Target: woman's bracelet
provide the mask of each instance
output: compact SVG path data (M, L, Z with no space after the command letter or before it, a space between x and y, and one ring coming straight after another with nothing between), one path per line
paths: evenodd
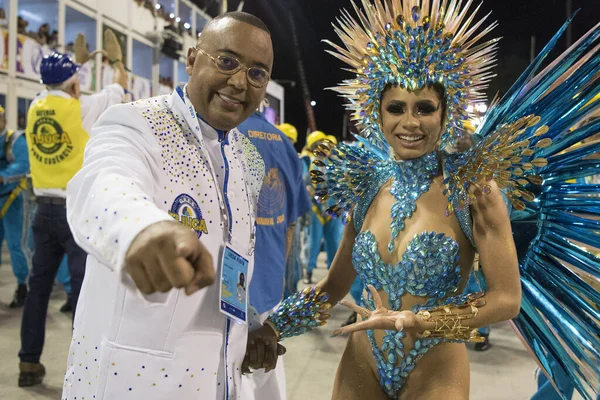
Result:
M446 304L429 310L421 310L416 314L424 321L436 323L434 330L425 330L420 336L424 338L438 338L451 341L468 342L481 342L485 339L479 335L478 331L462 324L464 320L476 318L479 308L485 305L484 292L480 292L470 294L465 297L461 296L457 299Z

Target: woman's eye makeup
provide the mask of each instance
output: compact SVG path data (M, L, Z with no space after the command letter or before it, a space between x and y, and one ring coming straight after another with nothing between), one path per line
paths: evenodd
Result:
M406 105L404 103L400 103L392 102L393 103L389 103L386 109L389 113L394 114L401 114L405 112Z
M435 112L439 109L439 104L436 104L430 101L423 101L417 102L414 106L414 115L429 115ZM391 102L386 106L386 111L392 114L400 115L406 112L407 107L406 103L402 102Z
M417 103L416 108L418 114L425 115L431 114L437 111L439 107L439 104L437 105L431 102L420 102L422 103Z

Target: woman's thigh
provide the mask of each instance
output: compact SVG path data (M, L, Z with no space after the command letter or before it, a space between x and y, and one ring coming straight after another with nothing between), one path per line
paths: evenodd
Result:
M373 368L374 363L367 359L366 355L372 357L370 350L365 354L361 341L357 340L356 333L350 337L337 370L332 397L332 400L389 400L379 385L379 380Z

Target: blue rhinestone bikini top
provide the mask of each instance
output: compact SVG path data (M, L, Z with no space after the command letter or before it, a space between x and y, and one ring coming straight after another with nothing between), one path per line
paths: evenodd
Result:
M435 232L423 232L417 235L409 242L401 260L395 265L385 263L382 259L376 238L370 231L362 231L357 236L353 250L353 265L363 283L372 285L378 290L385 290L389 298L389 306L396 311L402 308L402 296L407 293L411 295L428 298L425 302L411 308L415 312L442 304L445 297L450 294L456 294L461 278L459 264L459 244L451 238ZM391 211L392 220L391 224L392 238L387 248L391 253L394 249L394 243L400 231L404 229L404 221L411 217L416 208L416 202L420 196L428 190L433 177L439 172L438 154L434 152L417 159L406 162L395 162L375 177L372 187L356 206L354 216L357 232L361 229L367 210L383 184L393 177L390 193L396 198ZM431 348L441 341L438 339L417 339L412 349L405 349L402 341L406 336L404 332L386 331L381 348L377 345L372 329L367 331L377 365L380 384L388 396L396 398L408 376L422 356ZM362 299L374 310L374 305L370 299Z

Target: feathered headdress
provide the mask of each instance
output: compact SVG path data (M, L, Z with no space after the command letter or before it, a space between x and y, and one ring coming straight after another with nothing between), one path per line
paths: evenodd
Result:
M483 90L493 75L490 70L495 64L497 38L475 46L480 39L498 25L494 22L479 32L482 25L489 15L474 23L474 18L480 6L474 12L468 13L473 0L430 0L375 0L374 5L368 0L362 0L362 11L352 2L359 21L353 19L345 9L335 29L345 48L327 41L335 50L329 52L350 66L350 71L356 74L356 78L343 81L340 86L332 88L350 101L347 108L353 111L353 119L357 121L362 134L372 145L387 151L389 147L381 131L379 114L381 93L389 85L399 85L410 90L417 90L436 83L443 85L446 91L447 114L446 129L442 136L442 149L461 135L463 122L468 118L467 105L484 100Z

